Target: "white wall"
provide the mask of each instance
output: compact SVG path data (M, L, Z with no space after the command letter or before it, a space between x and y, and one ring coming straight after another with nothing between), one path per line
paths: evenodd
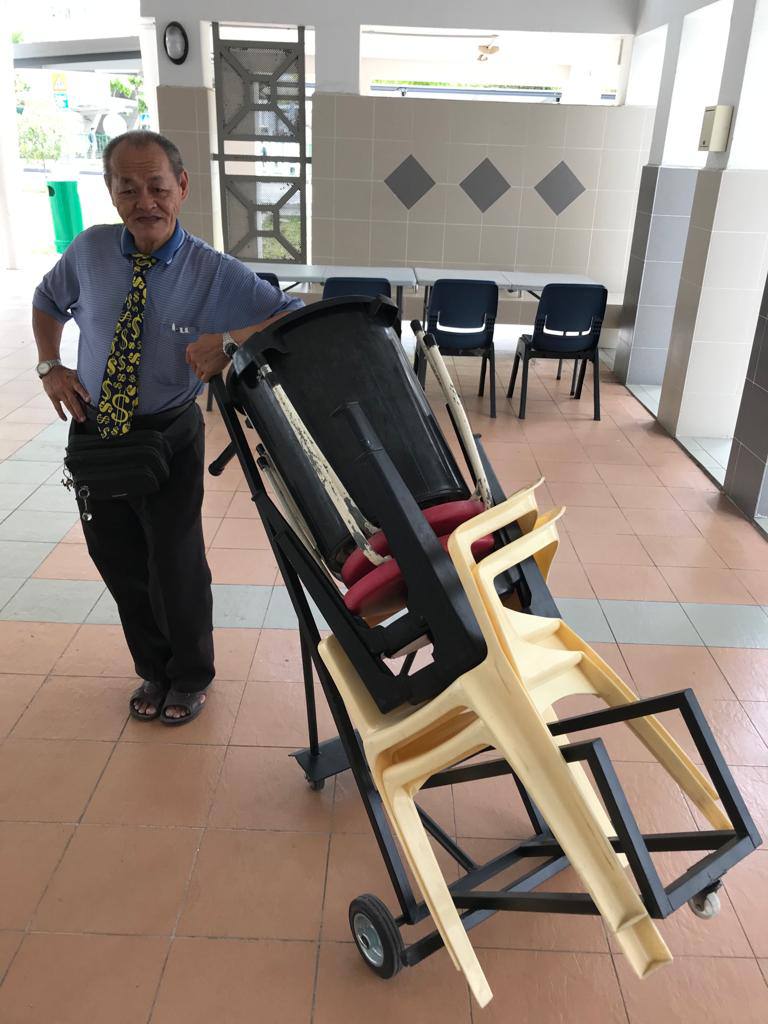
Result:
M636 37L634 42L625 102L629 105L656 106L658 98L667 37L667 26L663 25L656 29Z
M768 95L768 0L758 0L741 92L741 98L737 114L729 160L730 168L757 169L768 169L768 135L765 130L766 122L765 102Z

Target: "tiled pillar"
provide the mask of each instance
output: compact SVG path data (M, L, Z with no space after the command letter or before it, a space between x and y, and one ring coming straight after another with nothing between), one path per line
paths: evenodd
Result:
M700 170L697 182L659 411L660 422L675 436L731 437L735 426L768 266L768 171Z
M190 193L181 212L181 223L192 234L214 245L214 227L213 223L209 115L212 90L201 86L159 86L157 92L159 131L170 139L179 147L190 178Z
M643 168L626 282L615 368L620 379L629 384L660 384L664 375L697 174L697 169L647 165Z
M725 491L748 516L768 516L768 281L766 281L753 342L746 380L741 400L724 487Z

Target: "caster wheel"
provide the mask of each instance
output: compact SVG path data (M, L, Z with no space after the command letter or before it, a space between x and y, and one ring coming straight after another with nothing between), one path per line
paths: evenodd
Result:
M688 905L696 917L703 919L710 919L718 915L721 909L721 905L718 894L713 891L708 893L700 893L693 897L688 901Z
M313 780L308 778L307 780L310 788L314 791L320 791L324 789L326 780L324 779Z
M349 908L349 922L356 945L365 963L382 979L390 979L399 972L403 966L404 945L398 928L392 915L384 903L374 895L365 894L352 901Z

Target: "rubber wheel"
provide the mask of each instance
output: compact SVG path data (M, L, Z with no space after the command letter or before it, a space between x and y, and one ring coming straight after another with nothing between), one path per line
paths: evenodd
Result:
M707 920L716 916L720 913L721 905L719 897L715 891L698 893L687 902L692 912L699 918Z
M325 779L313 780L309 778L306 778L310 788L314 791L319 791L325 788Z
M371 894L363 894L351 902L349 909L349 922L353 937L361 956L368 967L382 979L393 978L404 966L404 944L397 925L390 911L379 898Z

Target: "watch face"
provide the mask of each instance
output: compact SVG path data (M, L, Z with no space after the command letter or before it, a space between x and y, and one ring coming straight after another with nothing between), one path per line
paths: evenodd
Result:
M39 363L37 369L39 375L42 376L46 375L49 371L51 367L49 361L44 361Z

